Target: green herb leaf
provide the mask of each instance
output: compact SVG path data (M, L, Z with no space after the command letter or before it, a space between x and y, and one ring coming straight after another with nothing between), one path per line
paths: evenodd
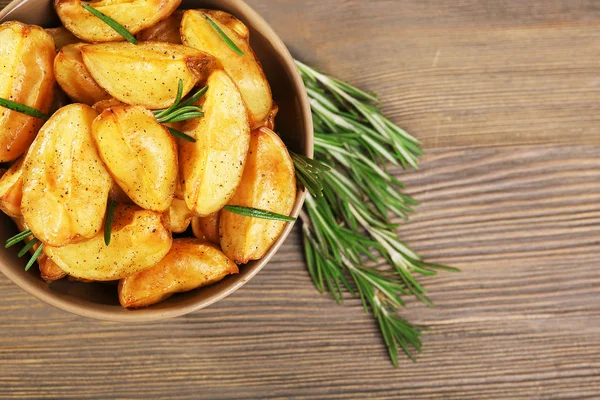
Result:
M4 107L11 110L36 118L45 120L50 119L48 115L34 108L18 103L13 101L0 98L0 106Z
M209 16L204 13L201 13L204 17L221 38L234 52L240 56L244 56L245 54L243 52L222 30Z
M259 209L239 206L225 206L224 209L230 212L241 215L249 217L271 220L283 221L290 222L294 222L297 220L295 218Z
M8 248L22 241L29 236L33 235L32 234L31 230L28 230L21 232L14 236L10 238L6 241L5 248Z
M126 40L135 45L139 44L138 43L137 39L123 26L118 22L102 13L88 4L82 4L84 9L85 9L101 20L126 39Z
M168 131L174 136L186 141L194 143L196 142L196 139L180 131L173 128L167 127Z
M34 240L29 241L18 254L18 256L19 258L25 255L39 240L36 238L32 239Z
M25 271L28 271L31 267L34 264L41 254L43 250L43 243L42 243L35 252L27 264L25 268Z
M114 214L117 203L115 199L111 199L108 207L105 221L104 230L104 238L106 246L110 245L111 240L113 223L114 219Z

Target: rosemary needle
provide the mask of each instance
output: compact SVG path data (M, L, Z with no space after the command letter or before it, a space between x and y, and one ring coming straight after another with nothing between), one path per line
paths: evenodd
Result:
M82 7L88 11L108 25L114 30L118 33L124 38L132 44L137 45L138 43L137 39L122 25L113 19L107 16L93 7L88 4L82 4Z
M296 221L295 218L280 214L264 210L253 208L238 206L225 206L224 209L230 212L244 216L257 218L262 219L281 221L292 222Z
M202 14L211 26L221 38L234 52L240 56L244 56L245 54L243 52L223 31L207 14L203 13Z
M34 108L13 101L0 98L0 106L26 115L44 120L46 120L50 117L48 115Z
M110 245L112 235L112 231L114 218L114 214L117 203L115 199L111 199L108 207L105 221L104 230L104 238L106 246Z

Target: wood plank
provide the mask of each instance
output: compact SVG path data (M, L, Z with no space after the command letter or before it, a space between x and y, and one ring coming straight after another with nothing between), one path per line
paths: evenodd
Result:
M85 320L45 306L1 278L0 291L5 295L0 305L4 321L0 328L0 384L6 398L43 398L122 397L246 399L257 398L342 398L423 399L590 398L600 392L600 304L596 301L600 278L597 261L600 239L600 146L539 146L520 149L494 148L431 152L423 162L423 172L402 175L421 204L418 215L400 230L411 245L433 260L450 263L464 269L461 274L444 274L425 281L438 308L430 310L412 301L405 316L432 328L425 338L425 353L416 365L404 360L398 370L391 369L376 327L354 299L340 307L314 290L303 265L298 231L291 237L272 263L244 289L204 311L170 321L148 325L123 325Z
M311 0L302 2L250 0L267 19L299 58L339 77L380 94L388 115L422 140L427 148L469 147L550 143L600 143L600 102L600 78L596 62L600 57L600 11L595 1L502 1L464 0L448 2L412 0L339 1L335 2Z

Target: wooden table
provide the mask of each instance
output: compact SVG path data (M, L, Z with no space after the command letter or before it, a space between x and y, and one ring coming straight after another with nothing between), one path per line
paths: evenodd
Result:
M402 174L410 193L422 202L417 215L400 230L403 237L430 260L463 268L462 274L445 274L424 281L438 307L431 310L413 302L405 312L407 319L432 327L425 339L425 351L416 365L404 359L398 370L392 368L372 318L364 314L356 300L339 306L314 290L302 260L299 232L295 232L267 268L239 292L204 311L162 323L125 326L80 318L41 304L1 276L0 393L5 398L218 398L222 399L307 398L471 399L598 398L600 394L600 47L600 8L596 0L327 0L249 0L252 5L276 28L296 57L381 95L387 114L423 141L426 152L420 171Z

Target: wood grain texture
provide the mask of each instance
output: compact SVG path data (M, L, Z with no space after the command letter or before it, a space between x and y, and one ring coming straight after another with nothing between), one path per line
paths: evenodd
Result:
M275 259L257 277L232 296L199 313L157 324L123 325L86 320L45 306L0 276L0 314L0 398L172 398L251 399L259 398L498 399L593 399L600 395L600 134L600 68L600 5L595 0L460 0L453 2L413 0L334 0L324 1L250 0L282 36L297 57L380 94L391 116L425 142L426 153L419 172L397 173L421 204L412 220L401 228L401 235L428 259L461 267L462 274L445 274L424 280L437 307L433 310L411 301L405 315L414 322L432 327L425 339L425 352L416 364L405 361L398 370L392 369L373 321L353 299L340 306L315 291L304 268L298 231L292 234Z

